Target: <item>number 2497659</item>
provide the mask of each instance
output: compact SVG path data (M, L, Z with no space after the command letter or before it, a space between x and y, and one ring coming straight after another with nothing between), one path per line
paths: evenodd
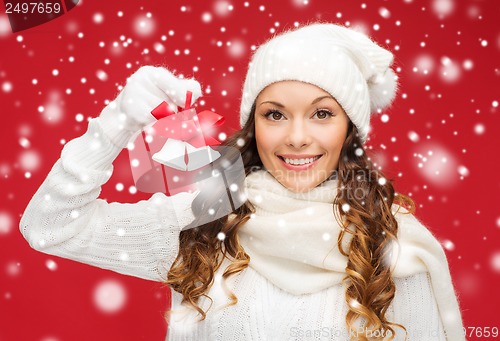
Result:
M26 2L14 4L12 3L6 2L6 14L25 13L31 13L48 14L53 13L57 14L61 12L61 4L56 2L54 3L30 2Z

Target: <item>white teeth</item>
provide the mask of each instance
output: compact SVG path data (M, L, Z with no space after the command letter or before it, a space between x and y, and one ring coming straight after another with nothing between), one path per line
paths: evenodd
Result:
M315 156L317 157L310 158L292 159L287 158L283 158L287 164L298 165L302 165L310 163L318 159L321 156Z

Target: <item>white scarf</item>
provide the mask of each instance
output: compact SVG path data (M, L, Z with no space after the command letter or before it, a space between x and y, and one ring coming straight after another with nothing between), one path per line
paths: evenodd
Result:
M245 182L248 200L256 209L255 214L238 232L240 243L251 259L250 266L278 287L294 295L314 293L340 283L346 275L347 258L340 253L337 246L337 238L341 229L334 216L332 204L337 193L337 180L328 180L310 191L302 193L293 192L287 189L265 170L250 173ZM404 277L423 272L429 272L444 328L450 340L464 340L461 316L449 271L446 255L439 243L429 230L410 214L397 213L395 216L398 222L398 242L393 244L392 259L389 260L394 277ZM343 241L344 250L347 250L352 237L350 233L345 233Z

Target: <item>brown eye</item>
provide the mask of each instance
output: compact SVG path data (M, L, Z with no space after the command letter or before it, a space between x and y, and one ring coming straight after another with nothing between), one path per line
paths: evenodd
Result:
M319 110L312 116L317 118L323 120L333 116L334 115L330 112L326 110Z
M284 115L278 111L270 111L266 113L265 116L267 118L274 121L279 121L283 119L284 117Z
M277 112L273 112L272 114L272 118L275 120L277 120L281 119L283 115L281 113Z

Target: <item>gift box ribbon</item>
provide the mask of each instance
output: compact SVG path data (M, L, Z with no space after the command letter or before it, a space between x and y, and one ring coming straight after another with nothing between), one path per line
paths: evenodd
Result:
M205 110L198 114L191 106L192 93L188 91L186 95L186 103L184 108L179 108L179 113L175 113L165 101L159 104L156 108L151 111L152 114L158 121L151 127L161 136L187 142L197 148L213 145L218 145L221 143L213 136L216 127L222 125L225 121L224 117L208 110Z

